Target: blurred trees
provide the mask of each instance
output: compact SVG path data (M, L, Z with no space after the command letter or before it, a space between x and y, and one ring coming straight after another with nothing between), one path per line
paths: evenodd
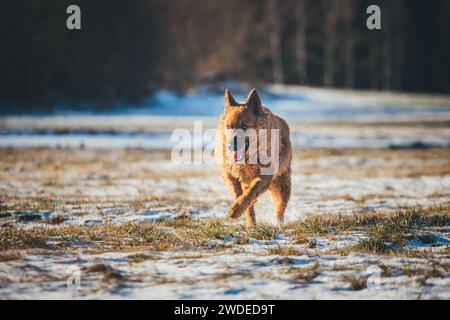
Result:
M102 106L110 106L119 99L126 101L137 102L143 97L149 95L149 89L158 82L158 60L163 53L159 45L162 36L159 32L158 3L153 1L135 0L129 4L124 1L82 1L21 0L17 1L2 1L0 5L0 27L2 38L0 61L2 76L0 80L0 104L8 106L28 106L61 104L65 105L93 103ZM75 2L81 7L81 30L71 31L66 28L66 7Z
M8 106L71 104L95 104L101 106L109 106L121 101L138 103L155 89L166 88L181 90L206 82L230 79L255 82L271 82L320 86L413 91L450 92L450 6L448 0L379 0L374 2L366 0L137 0L130 1L68 0L20 0L0 2L0 28L2 36L0 63L2 72L0 91L0 104ZM66 27L66 7L71 4L80 5L82 14L82 30L69 32ZM381 8L382 30L371 31L366 28L366 8L371 4L378 4Z

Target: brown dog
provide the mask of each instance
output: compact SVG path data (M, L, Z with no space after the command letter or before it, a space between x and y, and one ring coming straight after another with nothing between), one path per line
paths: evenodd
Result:
M289 126L283 119L273 113L266 107L261 105L261 99L254 88L250 93L245 103L237 103L227 89L225 93L225 109L220 120L216 149L216 153L221 164L222 176L229 187L234 198L234 202L228 213L231 218L239 218L245 211L247 227L254 227L256 223L255 214L253 206L259 196L270 189L275 205L275 213L278 225L282 224L285 210L287 206L291 190L291 167L292 151Z

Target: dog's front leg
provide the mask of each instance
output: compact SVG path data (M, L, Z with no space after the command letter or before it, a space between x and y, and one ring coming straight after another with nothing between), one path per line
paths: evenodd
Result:
M242 195L242 190L241 183L235 178L230 175L226 174L223 174L223 178L226 183L228 186L233 196L233 201L236 201L237 198Z
M231 207L229 211L229 216L233 218L238 218L244 213L246 209L253 205L257 198L259 196L263 193L269 188L271 180L270 175L265 177L257 178L253 180L248 188L246 188L242 195L237 198L234 203Z

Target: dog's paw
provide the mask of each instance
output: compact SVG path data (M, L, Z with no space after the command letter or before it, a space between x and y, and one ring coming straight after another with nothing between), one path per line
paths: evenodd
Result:
M243 210L241 209L239 205L235 204L233 204L228 211L228 216L234 219L239 218L242 214Z

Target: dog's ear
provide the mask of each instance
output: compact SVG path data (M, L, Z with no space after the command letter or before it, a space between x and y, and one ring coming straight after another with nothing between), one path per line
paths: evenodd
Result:
M261 115L262 113L262 105L260 97L256 89L252 89L248 96L246 103L247 107L251 109L255 115Z
M225 95L225 108L232 106L236 106L237 104L235 100L231 94L231 92L227 89L226 88Z

